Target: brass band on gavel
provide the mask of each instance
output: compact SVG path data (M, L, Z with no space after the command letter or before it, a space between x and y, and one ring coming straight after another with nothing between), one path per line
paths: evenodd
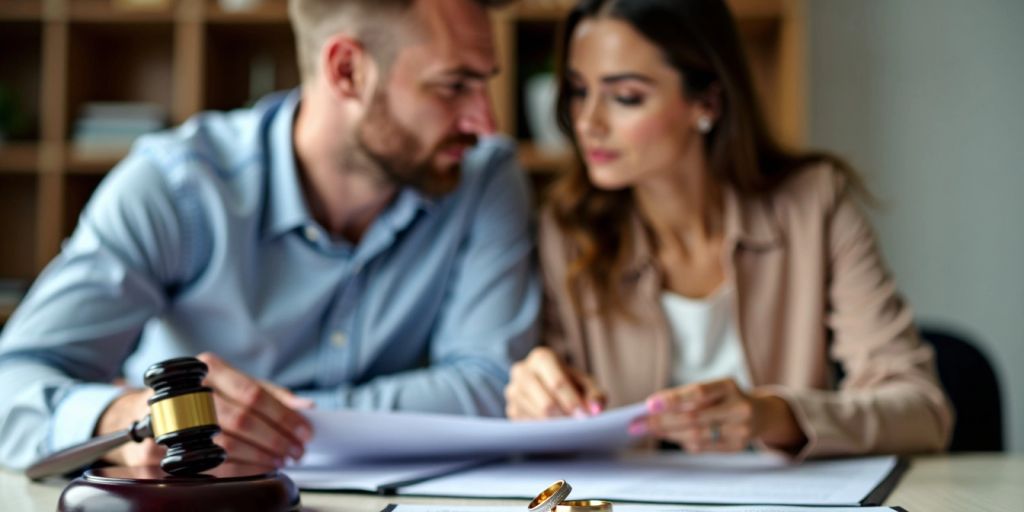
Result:
M150 412L154 437L158 439L165 434L201 426L218 425L211 391L205 390L171 397L150 404Z

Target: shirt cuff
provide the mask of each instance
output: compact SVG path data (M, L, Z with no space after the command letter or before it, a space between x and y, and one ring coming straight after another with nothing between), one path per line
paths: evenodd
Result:
M124 392L124 388L108 384L98 384L91 383L75 385L69 392L58 404L51 422L48 448L53 452L87 440L93 437L99 418L113 400Z
M337 389L318 389L312 390L293 391L297 396L308 399L313 400L315 409L320 410L336 410L345 408L346 404L342 403L341 394Z

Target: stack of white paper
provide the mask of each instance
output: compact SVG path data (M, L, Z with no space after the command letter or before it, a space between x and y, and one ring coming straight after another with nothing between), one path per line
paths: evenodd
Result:
M806 462L794 465L779 457L754 453L693 455L663 452L612 457L521 461L490 465L401 488L398 493L408 495L492 498L532 498L552 482L565 479L573 486L572 499L598 499L656 503L851 506L861 505L896 468L897 458L889 456Z

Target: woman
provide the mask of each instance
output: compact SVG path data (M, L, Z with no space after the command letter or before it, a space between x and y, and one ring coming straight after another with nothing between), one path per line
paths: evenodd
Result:
M586 166L563 177L553 190L542 217L540 240L547 295L546 344L514 367L506 394L510 419L596 414L605 408L646 400L648 415L630 424L630 432L677 443L690 452L743 450L752 443L800 457L863 453L942 450L951 430L951 412L933 369L933 353L918 340L911 311L895 290L855 196L866 194L856 173L833 156L784 151L770 135L759 108L731 13L719 0L584 0L569 14L562 49L559 123L573 141ZM846 371L838 390L833 390L832 360Z

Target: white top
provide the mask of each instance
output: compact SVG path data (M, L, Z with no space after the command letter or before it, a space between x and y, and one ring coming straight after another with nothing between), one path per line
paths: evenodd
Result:
M750 389L751 380L737 326L733 300L734 292L731 286L724 285L704 299L694 299L670 292L662 292L661 302L670 327L673 343L671 375L671 386L677 386L694 382L728 378L733 378L741 389Z

